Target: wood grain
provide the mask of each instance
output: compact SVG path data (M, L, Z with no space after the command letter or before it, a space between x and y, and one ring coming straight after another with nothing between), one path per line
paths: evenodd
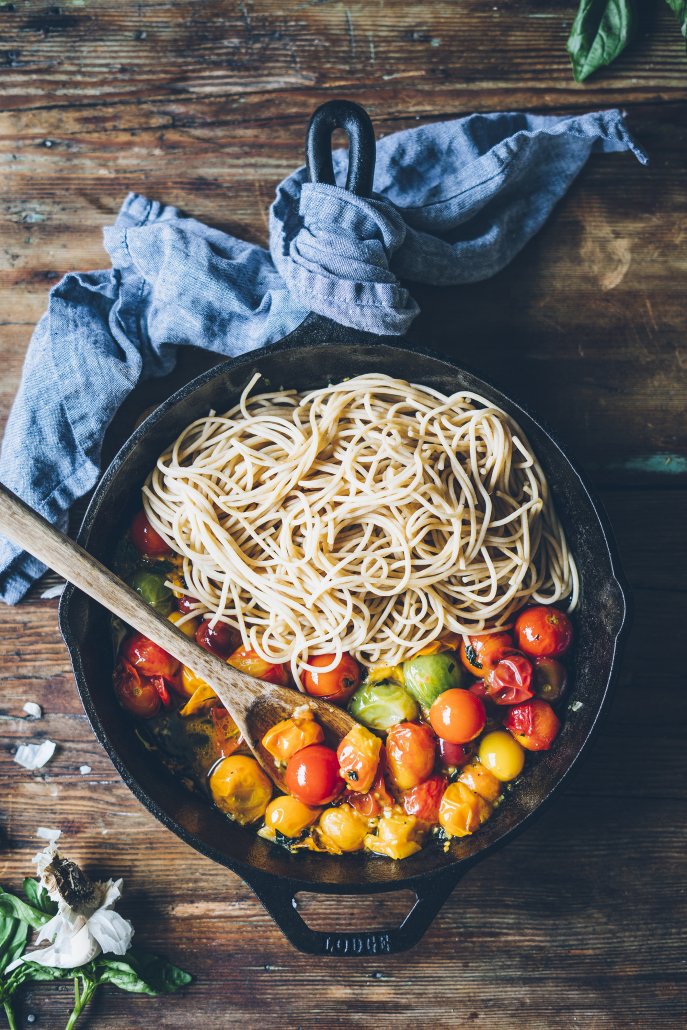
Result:
M687 517L685 162L687 139L687 57L667 4L648 5L640 37L618 63L583 86L573 84L564 48L575 0L445 0L439 3L240 0L66 0L58 6L19 0L0 4L0 349L0 420L4 420L17 385L27 341L52 285L69 269L105 267L101 236L128 189L145 192L250 240L266 242L266 211L278 181L302 161L304 126L315 105L340 94L367 105L379 133L479 110L518 107L559 113L622 105L652 161L645 169L627 154L593 158L541 233L509 268L488 282L458 289L411 288L424 308L414 332L429 345L457 356L533 406L577 454L603 494L634 594L634 622L611 709L591 755L557 802L530 831L465 877L418 950L396 957L350 961L306 958L291 950L242 881L197 855L152 819L121 783L85 721L56 623L56 602L41 600L42 584L18 608L0 608L0 884L14 890L30 871L37 825L61 826L69 852L97 876L125 876L124 912L135 921L138 942L175 958L198 978L184 994L160 1002L104 990L84 1027L293 1027L484 1027L490 1030L638 1030L683 1027L687 1021L684 867L687 828L685 734L687 707L679 648L687 615L685 522ZM302 914L320 928L375 925L402 917L408 898L315 898L300 898ZM106 457L126 438L139 414L213 359L187 350L170 380L139 386L109 430ZM63 1026L70 999L63 989L45 984L21 999L21 1020L33 1012L48 1030ZM56 739L58 752L42 773L25 773L11 759L18 742ZM43 704L44 719L32 723L21 714L26 699Z

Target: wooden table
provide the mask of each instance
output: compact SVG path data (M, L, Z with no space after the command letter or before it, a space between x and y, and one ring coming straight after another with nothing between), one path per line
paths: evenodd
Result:
M687 1020L684 861L687 838L684 656L687 489L686 197L687 69L683 43L665 4L630 53L584 88L573 85L564 49L575 3L553 0L421 3L404 0L345 2L65 0L59 7L20 1L0 4L0 163L4 193L0 207L0 405L5 415L19 380L25 348L50 286L69 269L103 267L102 233L128 190L146 192L250 240L265 241L268 209L276 183L301 161L303 130L313 106L334 95L365 103L379 133L479 110L515 108L568 112L622 104L653 161L645 170L629 154L593 158L541 233L507 270L488 282L456 289L416 289L426 341L476 366L537 409L585 464L611 514L635 597L635 621L610 717L581 773L535 827L468 875L414 953L353 961L307 958L292 950L241 880L196 854L156 822L121 784L85 720L56 623L56 601L41 600L41 585L17 608L0 607L0 883L15 891L31 869L38 825L62 827L68 852L97 874L125 876L125 913L134 918L139 941L192 969L197 981L182 995L158 1002L107 990L95 1005L90 1027L333 1027L638 1028L681 1027ZM384 923L402 915L407 898L311 899L302 906L315 925ZM37 1012L40 1027L62 1027L70 1001L63 990L46 985L23 997L22 1017ZM26 774L11 759L17 743L47 736L59 742L57 755L41 774ZM128 402L109 439L110 453L145 405L169 392L170 383L157 383ZM21 715L26 699L44 705L44 721L30 724ZM174 381L192 376L202 358L186 354Z

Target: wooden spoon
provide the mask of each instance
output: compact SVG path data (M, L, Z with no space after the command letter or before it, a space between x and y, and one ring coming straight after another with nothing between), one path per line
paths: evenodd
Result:
M267 774L282 791L286 791L282 770L277 768L271 755L262 747L261 740L267 730L281 720L290 717L296 707L306 700L324 731L327 743L335 747L341 739L356 723L346 712L320 699L302 695L291 689L262 681L239 671L203 649L185 635L171 622L160 615L133 590L75 542L60 532L0 483L0 531L13 541L124 621L157 644L210 685L237 725L250 749Z

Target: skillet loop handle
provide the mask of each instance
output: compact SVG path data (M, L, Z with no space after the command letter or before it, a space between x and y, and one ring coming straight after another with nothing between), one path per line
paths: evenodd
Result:
M337 99L329 101L317 108L310 120L306 137L306 162L311 182L335 185L331 146L331 136L335 129L340 128L346 131L349 141L349 157L346 184L347 190L360 197L369 197L372 191L376 154L376 145L373 127L367 112L359 105L350 101Z
M319 931L311 929L297 911L294 885L252 873L246 880L285 936L296 949L310 955L329 955L339 957L365 957L399 953L414 947L420 940L460 879L453 871L449 876L433 877L413 888L417 899L400 926L383 930L353 932L345 931Z

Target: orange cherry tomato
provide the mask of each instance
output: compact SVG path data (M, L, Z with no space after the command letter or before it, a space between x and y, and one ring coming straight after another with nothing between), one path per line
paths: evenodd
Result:
M403 806L407 814L414 816L420 821L432 826L438 822L441 801L448 782L445 776L434 775L423 783L416 786L405 792L402 799Z
M380 738L366 728L360 725L355 725L342 739L337 750L337 755L339 762L339 770L350 791L366 794L370 790L375 779L380 760L381 742Z
M151 681L141 677L136 669L129 662L120 658L114 670L114 690L121 705L132 714L142 718L151 718L158 714L162 705L162 701L159 692Z
M429 726L425 724L403 722L395 725L388 732L386 743L386 756L388 771L393 782L400 790L404 791L416 786L429 778L433 771L436 757L436 739Z
M196 630L195 639L199 646L216 656L226 660L230 657L237 647L241 640L240 635L235 629L223 622L218 622L212 625L210 619L203 619Z
M141 509L132 520L129 531L129 537L140 554L150 557L156 557L169 554L172 550L164 539L152 526L148 520L145 512Z
M251 648L240 647L228 657L228 663L238 670L246 673L258 679L284 686L288 685L289 676L287 666L283 664L271 663L264 660Z
M120 649L120 656L128 663L136 668L140 675L147 677L159 676L174 683L178 676L180 669L180 663L162 648L138 632L134 632L122 641Z
M559 733L561 723L550 704L541 700L534 700L511 708L504 722L504 726L521 745L525 749L532 751L548 750Z
M567 651L573 639L572 623L566 614L554 607L542 605L527 609L520 613L515 623L515 633L518 646L524 652L535 657L558 657Z
M303 674L303 685L306 692L312 696L322 697L335 704L343 704L347 702L360 684L361 675L359 665L348 653L344 653L334 668L325 672L306 670ZM333 662L335 655L316 655L308 660L308 663L318 668L325 668Z
M532 663L527 657L514 650L500 658L490 669L484 682L487 696L495 703L501 705L522 703L534 696Z
M346 800L359 814L366 818L371 818L379 816L383 810L391 808L395 802L387 787L382 769L380 768L370 790L364 794L356 792L348 792ZM380 765L383 764L384 754L382 753Z
M430 710L430 723L439 737L452 743L461 744L468 743L481 733L486 723L486 712L482 699L470 691L459 688L455 688L444 692L437 698Z
M514 647L513 637L508 632L500 632L495 634L470 636L468 645L463 641L460 651L461 661L468 671L478 678L483 678L496 658L504 651Z
M286 768L285 779L289 794L311 807L322 805L331 801L341 793L345 785L339 773L338 759L335 751L321 744L313 744L297 752L289 761Z
M236 724L224 707L216 706L210 710L213 726L212 742L218 756L224 758L234 753L241 742L241 735Z
M286 763L296 753L309 745L324 742L324 733L321 726L311 717L293 717L281 721L270 728L262 738L262 745L279 763Z

